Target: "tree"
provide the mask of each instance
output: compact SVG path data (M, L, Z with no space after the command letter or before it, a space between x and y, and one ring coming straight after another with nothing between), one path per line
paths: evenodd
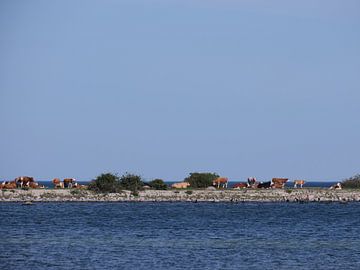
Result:
M203 173L193 172L195 173L190 173L190 175L186 178L184 180L185 182L189 182L191 187L198 188L205 188L211 186L214 180L219 177L219 175L215 173Z
M114 193L119 192L121 191L120 180L120 179L117 174L108 173L104 173L96 177L96 179L91 182L88 187L89 190L92 190L96 192L109 193Z
M155 179L153 180L148 183L151 188L158 190L166 190L168 187L167 186L162 179Z
M141 176L128 173L126 173L120 177L120 183L121 187L127 190L129 190L133 192L136 192L141 189L144 185Z
M342 181L342 187L345 188L360 188L360 174L356 174L358 175L355 175Z

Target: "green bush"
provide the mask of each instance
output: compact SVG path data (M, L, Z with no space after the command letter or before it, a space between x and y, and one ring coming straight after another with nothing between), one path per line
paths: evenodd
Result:
M155 179L153 180L148 183L150 187L156 190L166 190L168 187L164 182L162 179Z
M354 176L349 178L342 181L342 187L345 188L360 188L360 174L358 174Z
M194 192L190 190L188 190L184 192L188 195L190 195Z
M194 172L196 173L190 173L189 177L185 178L184 181L185 182L189 182L191 187L196 188L206 188L212 185L213 180L214 180L219 177L219 175L215 173L200 173Z
M96 192L105 193L116 193L121 191L120 179L117 174L108 173L104 173L100 175L88 185L88 189Z
M120 177L120 184L123 189L129 190L135 193L139 190L141 190L144 185L141 176L128 173L126 173Z

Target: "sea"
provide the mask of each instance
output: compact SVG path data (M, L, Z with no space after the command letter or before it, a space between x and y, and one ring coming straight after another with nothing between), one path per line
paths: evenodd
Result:
M165 202L119 203L56 203L51 202L26 205L19 203L0 203L0 269L8 270L39 269L148 269L168 270L173 269L300 269L360 269L360 203L354 203L188 203L184 202L174 203Z

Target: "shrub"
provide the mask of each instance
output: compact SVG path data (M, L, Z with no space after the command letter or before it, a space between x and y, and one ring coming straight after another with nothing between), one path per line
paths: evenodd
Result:
M191 187L196 188L205 188L211 186L213 181L214 180L219 177L219 175L215 173L200 173L194 172L196 173L190 173L189 177L185 178L184 180L185 182L189 182Z
M342 187L345 188L360 188L360 174L356 174L358 175L355 175L342 181Z
M188 190L184 192L188 195L190 195L194 192L190 190Z
M107 193L116 193L121 191L120 179L117 174L108 173L104 173L96 177L96 179L91 182L88 186L88 189L96 192Z
M134 193L138 191L139 190L141 190L144 185L141 176L128 173L125 173L124 175L120 177L120 184L122 188L132 191Z
M166 190L168 187L167 186L162 179L155 179L153 180L148 183L150 187L156 190Z
M71 195L77 196L78 194L78 196L83 195L83 192L81 190L77 189L72 189L70 192Z

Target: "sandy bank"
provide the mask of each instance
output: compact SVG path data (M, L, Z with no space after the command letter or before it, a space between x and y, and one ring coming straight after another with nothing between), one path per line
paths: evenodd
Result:
M85 190L58 190L48 189L42 190L38 189L28 190L0 190L0 202L22 202L26 201L43 202L97 202L101 201L114 202L123 201L156 202L167 201L175 202L179 201L200 202L335 202L360 201L360 190L339 190L317 189L310 189L284 190L280 189L266 190L254 190L250 189L242 190L185 190L168 190L164 191L148 190L139 192L139 196L133 196L130 191L124 191L121 193L98 194Z

